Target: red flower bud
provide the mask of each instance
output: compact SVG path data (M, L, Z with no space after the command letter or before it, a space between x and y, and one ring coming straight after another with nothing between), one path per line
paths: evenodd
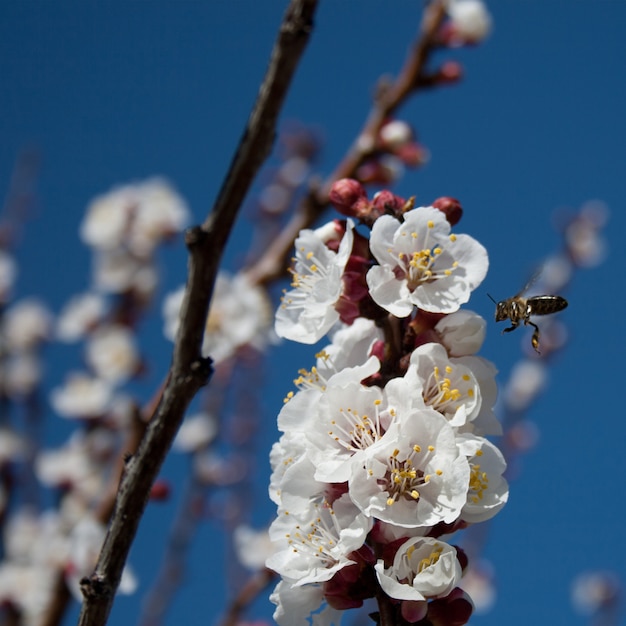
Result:
M357 180L345 178L337 181L332 185L329 195L329 200L334 207L342 214L352 217L359 217L359 213L369 206L366 190Z
M171 490L170 485L167 481L161 480L157 480L153 485L150 492L150 500L155 501L165 501L169 499L170 494Z
M460 203L457 199L450 197L440 197L433 202L432 206L438 209L445 214L447 221L453 226L459 222L462 216L463 210Z
M393 194L390 190L382 190L373 197L373 205L380 215L387 214L391 214L397 216L402 214L406 201L402 198Z
M455 61L448 61L443 63L436 76L437 82L441 84L448 83L455 83L461 80L463 76L463 68L461 64Z

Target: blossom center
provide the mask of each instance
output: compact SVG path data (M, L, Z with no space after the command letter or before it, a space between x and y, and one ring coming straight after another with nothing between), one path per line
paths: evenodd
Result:
M359 412L351 408L339 408L340 419L332 419L331 424L332 428L328 431L328 435L332 437L336 442L346 449L352 451L362 450L369 447L381 437L381 427L378 409L381 400L374 401L374 416L372 418L366 414L361 415Z
M444 249L440 243L430 246L428 244L428 232L421 248L410 252L398 252L398 265L395 272L407 280L407 287L413 292L420 284L431 282L443 277L450 276L458 266L458 261L449 262L450 255L445 255L446 261L442 261ZM420 235L414 231L408 234L417 246L420 241ZM429 230L435 226L431 220L428 224ZM454 241L456 237L450 234L450 241Z
M418 501L420 497L419 489L431 480L431 475L427 474L416 465L415 460L416 455L422 453L422 447L415 443L405 459L399 459L400 452L397 448L389 458L388 470L381 482L388 493L387 505L391 506L401 498L411 501ZM435 447L430 444L427 448L427 456L435 451ZM436 475L442 475L442 470L436 470Z

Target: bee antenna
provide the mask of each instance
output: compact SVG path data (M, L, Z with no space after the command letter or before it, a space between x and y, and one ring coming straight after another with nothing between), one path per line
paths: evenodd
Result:
M487 294L488 296L494 304L497 304L497 301L489 294Z

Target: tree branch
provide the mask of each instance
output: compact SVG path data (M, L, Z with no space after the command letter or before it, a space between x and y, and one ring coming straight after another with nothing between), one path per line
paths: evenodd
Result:
M201 386L207 384L212 371L210 359L202 358L201 348L207 314L221 257L241 204L257 171L272 147L278 115L298 62L309 38L317 0L292 0L284 17L267 72L245 131L212 211L201 226L191 229L186 236L190 254L188 282L181 312L182 322L174 348L173 361L161 399L135 454L128 458L121 480L113 515L94 573L80 583L85 598L79 621L80 626L99 626L106 623L127 557L148 499L151 487L182 421L187 406Z

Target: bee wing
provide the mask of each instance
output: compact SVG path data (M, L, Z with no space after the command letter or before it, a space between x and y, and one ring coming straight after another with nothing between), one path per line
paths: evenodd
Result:
M522 294L526 293L530 288L539 278L542 272L542 267L540 267L532 274L530 278L525 285L514 297L515 298L522 296Z

